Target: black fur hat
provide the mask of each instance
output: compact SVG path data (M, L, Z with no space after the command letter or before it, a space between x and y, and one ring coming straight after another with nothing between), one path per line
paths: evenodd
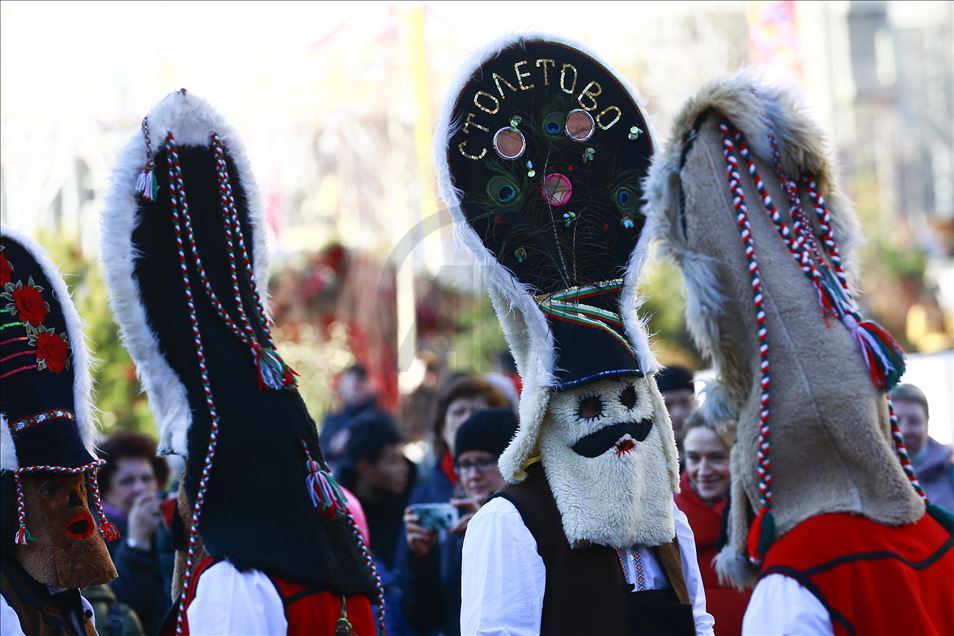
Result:
M560 391L600 378L645 373L624 326L621 305L622 280L638 243L644 221L638 211L642 195L641 179L646 175L654 149L648 125L634 95L623 80L592 55L571 44L528 36L510 40L487 56L464 81L449 112L445 158L451 188L456 195L463 218L489 252L537 301L548 320L556 354L553 388Z

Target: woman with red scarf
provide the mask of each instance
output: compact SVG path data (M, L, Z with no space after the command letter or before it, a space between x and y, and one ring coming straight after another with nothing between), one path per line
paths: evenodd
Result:
M729 440L730 433L724 429L735 428L730 422L723 426L705 421L697 411L687 423L683 445L683 453L685 469L681 477L680 492L675 496L676 504L686 515L695 538L697 557L705 591L707 611L715 618L715 636L737 635L741 633L742 621L751 591L740 592L733 588L720 585L712 561L718 553L723 511L726 507L730 481Z

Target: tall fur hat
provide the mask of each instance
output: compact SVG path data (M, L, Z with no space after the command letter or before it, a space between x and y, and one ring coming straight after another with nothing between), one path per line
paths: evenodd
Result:
M94 424L91 396L90 360L84 337L82 321L71 299L64 278L42 248L28 238L3 228L0 234L0 376L4 387L0 397L0 470L13 473L17 491L18 525L15 541L25 545L29 537L19 479L22 474L41 471L87 473L90 479L90 499L99 514L101 532L109 541L119 536L114 525L107 522L102 510L95 474L102 462L96 458L93 442Z
M103 217L103 260L112 306L160 427L160 452L186 456L185 491L194 510L192 528L198 532L209 555L232 562L240 569L256 568L287 579L344 594L372 594L376 588L349 516L321 456L316 428L296 388L293 375L275 349L263 303L267 267L261 206L245 154L237 135L206 102L184 90L170 94L153 108L120 157Z
M646 186L647 233L681 266L688 288L686 318L694 339L715 368L718 380L707 388L703 412L709 418L738 420L737 440L732 452L732 506L728 545L716 563L720 573L738 584L753 582L747 560L758 563L774 539L810 517L830 512L852 512L892 526L916 521L924 512L923 494L912 471L885 393L904 371L903 352L886 331L861 316L855 302L853 251L859 236L858 224L847 202L840 196L820 130L786 92L767 87L745 74L708 85L686 104L676 119L669 146L654 161Z
M503 38L472 57L451 90L440 120L435 151L443 198L449 204L460 238L475 255L523 382L518 433L499 461L503 474L511 482L521 481L526 460L533 454L551 392L569 389L597 379L654 373L658 366L649 346L647 331L637 316L636 280L645 255L641 217L637 214L642 182L654 149L649 125L633 89L596 56L576 44L542 35L518 35Z

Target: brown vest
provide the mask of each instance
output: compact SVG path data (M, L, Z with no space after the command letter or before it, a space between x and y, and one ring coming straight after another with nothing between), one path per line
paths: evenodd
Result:
M17 615L22 633L32 636L77 636L73 619L74 615L83 630L79 636L97 636L97 632L81 604L79 590L68 590L56 595L50 594L46 586L30 577L12 557L5 555L0 571L0 592L5 600Z
M527 477L522 483L508 486L497 495L508 500L515 506L535 540L546 569L546 582L541 621L541 633L547 635L574 635L596 633L609 636L643 634L694 634L690 601L682 571L680 551L675 541L652 549L672 586L664 591L632 592L632 586L626 582L615 550L605 546L596 545L571 549L563 531L562 519L551 492L541 465L537 463L528 468ZM649 620L650 613L660 620Z

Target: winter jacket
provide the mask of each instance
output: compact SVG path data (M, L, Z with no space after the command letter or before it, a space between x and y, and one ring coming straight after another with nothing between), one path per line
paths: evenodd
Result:
M419 557L409 551L406 566L404 590L404 608L409 624L421 634L441 633L445 636L460 636L460 626L462 553L464 534L442 532L438 542L427 556Z
M117 525L122 538L107 545L119 577L108 585L115 594L118 601L127 605L136 613L146 633L156 633L166 612L171 604L171 582L174 554L171 537L165 525L159 522L152 546L149 550L130 547L127 542L128 521L127 516L103 502L108 519Z
M92 606L94 612L96 629L100 636L144 636L145 632L136 613L127 605L118 602L114 593L109 586L104 584L89 587L82 590L82 594Z
M938 505L954 513L954 463L952 463L952 447L942 444L929 437L927 443L919 453L911 458L912 464L918 478L932 504Z

